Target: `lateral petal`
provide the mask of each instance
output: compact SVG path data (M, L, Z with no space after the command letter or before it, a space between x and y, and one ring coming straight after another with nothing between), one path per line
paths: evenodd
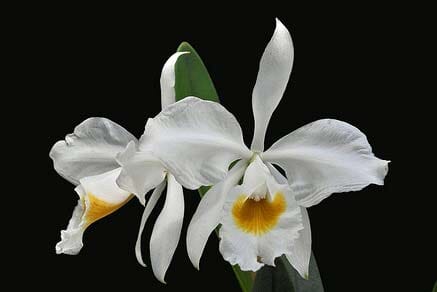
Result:
M232 161L242 158L249 159L252 153L244 144L241 129L234 116L218 103L207 101L194 97L189 97L168 106L154 118L148 120L145 131L140 141L140 150L147 149L151 150L156 157L160 159L164 165L185 188L196 189L202 185L209 185L216 184L224 178Z
M277 141L271 148L261 155L263 160L275 163L285 170L292 192L301 206L309 207L318 203L333 193L340 192L357 191L371 184L382 185L388 170L388 161L382 160L375 157L365 135L352 125L337 120L323 119L309 124L298 129Z
M137 142L136 138L121 126L105 118L89 118L81 123L74 129L74 133L67 135L64 140L58 141L52 148L49 155L53 160L55 170L66 179L76 185L78 185L81 178L100 174L115 169L119 167L115 159L116 154L124 149L130 141Z

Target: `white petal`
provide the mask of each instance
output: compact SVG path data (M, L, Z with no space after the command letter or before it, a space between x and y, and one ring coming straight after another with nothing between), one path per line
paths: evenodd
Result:
M150 198L145 207L142 217L138 235L136 243L135 250L136 257L138 261L141 265L145 267L146 266L142 258L141 249L141 242L143 230L147 221L147 220L156 204L160 197L166 185L166 181L163 181L162 183L155 188Z
M309 271L309 266L311 254L311 231L309 217L305 207L301 207L303 229L299 231L299 236L293 244L289 254L286 254L287 259L291 264L299 273L303 278L308 279Z
M181 232L184 212L184 202L182 186L177 182L171 174L168 174L167 179L168 181L166 199L164 206L154 226L150 241L150 254L152 267L154 274L158 280L164 283L165 274L178 244Z
M301 206L308 207L316 204L334 192L344 192L360 190L371 183L381 185L388 170L388 161L382 160L375 157L365 135L356 128L344 122L328 119L323 119L302 127L277 141L269 150L262 154L262 159L277 164L285 170L293 193Z
M77 185L82 177L100 174L118 168L115 158L116 154L124 149L130 141L137 141L136 138L121 126L105 118L89 118L80 124L74 129L74 133L66 136L65 140L59 141L53 146L49 154L53 161L55 170L62 176L71 182Z
M159 185L164 180L166 172L161 162L148 151L137 151L135 143L132 142L128 144L125 150L117 155L117 162L123 167L119 177L117 179L117 183L119 187L136 195L142 204L145 204L145 194Z
M231 169L225 179L211 188L203 197L199 204L197 209L192 218L187 231L187 249L189 257L194 266L199 270L199 263L205 246L210 235L219 224L226 198L229 193L230 189L237 185L242 176L247 165L247 161L243 161L241 160Z
M163 67L160 80L161 90L161 102L162 108L164 108L171 104L175 102L175 93L174 89L175 83L175 66L177 59L182 55L190 52L177 52L172 55L166 62Z
M276 28L271 40L268 44L261 59L258 74L252 96L252 104L255 121L255 129L251 149L261 153L264 149L264 140L267 127L272 114L276 108L280 101L286 88L292 68L294 55L294 51L291 37L289 32L285 26L276 18Z
M153 153L162 161L164 165L176 178L183 186L192 189L196 189L202 185L209 185L217 183L225 177L230 163L240 158L249 158L252 154L244 144L241 129L235 117L219 104L211 101L205 101L195 97L188 97L167 107L153 119L149 119L146 126L145 132L140 141L140 149L152 149Z
M73 255L78 254L83 245L82 240L83 234L86 228L94 222L110 214L118 209L126 203L132 197L129 193L119 189L115 183L115 179L120 174L121 168L98 175L82 178L80 181L81 184L75 189L79 197L78 204L75 208L66 230L61 231L61 241L56 244L56 253L59 254L63 253Z
M288 185L281 185L275 182L271 175L266 177L269 193L265 198L257 201L251 198L250 190L254 187L244 183L240 186L235 187L231 192L225 205L223 218L221 219L222 226L220 230L220 250L224 258L232 264L238 264L242 270L248 270L255 271L262 267L264 264L273 265L276 257L290 253L294 242L303 227L301 221L300 209L290 192ZM241 207L248 208L246 204L251 204L254 209L246 210L243 215ZM263 204L257 209L256 204Z

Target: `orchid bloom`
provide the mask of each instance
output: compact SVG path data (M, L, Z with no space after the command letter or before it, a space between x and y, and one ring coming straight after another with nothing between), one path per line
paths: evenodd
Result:
M290 262L303 277L307 278L311 248L311 235L309 219L305 208L315 205L333 193L359 190L370 184L382 185L388 169L388 162L375 157L365 135L356 128L344 122L330 119L319 120L302 127L282 138L264 152L264 138L268 123L284 92L291 72L294 52L291 37L285 26L277 19L275 31L263 54L252 97L252 104L255 122L255 127L251 150L244 145L241 128L234 116L220 104L189 97L169 106L147 123L143 139L147 141L152 152L175 177L178 182L191 189L196 189L203 185L214 185L203 197L189 225L187 236L187 248L190 259L197 268L205 245L212 231L220 224L220 250L224 258L232 264L238 264L242 270L256 271L265 264L273 265L276 257L285 254ZM286 174L285 178L273 164L283 169ZM236 164L230 169L230 164L237 160Z
M74 255L80 252L83 245L82 239L85 229L91 224L115 211L122 206L135 195L144 206L145 194L154 189L143 213L135 249L137 259L139 263L145 266L141 256L141 235L147 219L166 186L167 192L165 204L154 226L150 244L150 253L153 272L160 281L164 282L164 277L178 243L182 226L184 210L184 204L182 187L165 168L156 157L146 151L141 154L141 165L135 162L125 163L127 159L131 157L137 147L141 147L143 139L138 140L121 126L105 118L89 118L76 127L73 134L67 135L65 139L56 143L50 151L50 156L53 160L55 170L63 177L77 186L75 190L79 196L78 204L74 210L66 230L61 231L61 240L56 246L56 252ZM176 53L168 59L163 68L161 76L161 99L163 109L175 101L174 85L175 81L174 72L174 67L178 57L183 53ZM126 174L132 171L140 171L147 176L138 184L131 184L135 177L130 178Z
M63 177L78 187L74 188L79 197L77 205L69 222L67 229L61 231L61 241L56 244L56 253L73 255L78 254L83 246L82 237L86 228L94 222L117 210L132 198L131 194L119 188L116 184L116 179L122 171L115 159L118 152L123 151L130 140L137 144L137 139L121 126L105 118L89 118L77 126L72 134L67 135L65 140L59 141L53 146L50 152L50 156L53 160L55 170Z

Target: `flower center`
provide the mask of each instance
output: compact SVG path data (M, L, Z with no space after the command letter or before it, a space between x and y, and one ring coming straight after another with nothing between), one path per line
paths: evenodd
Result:
M244 194L240 195L234 203L232 209L232 215L235 223L239 228L245 232L259 236L265 234L276 226L281 215L286 209L286 201L282 193L279 192L274 195L272 202L266 197L256 200L249 198Z
M88 193L88 201L85 201L85 213L86 227L98 220L112 213L121 207L129 201L130 197L125 201L118 204L109 203L102 200L98 198L92 194Z

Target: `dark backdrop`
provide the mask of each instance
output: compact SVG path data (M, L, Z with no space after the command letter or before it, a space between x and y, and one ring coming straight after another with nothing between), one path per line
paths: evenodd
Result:
M30 18L19 25L21 32L14 35L20 57L15 69L27 80L18 86L17 100L31 110L27 117L27 141L39 146L28 155L39 160L31 176L39 180L32 185L32 200L25 203L36 213L26 220L24 239L15 241L27 245L19 251L26 259L15 260L14 268L36 287L111 290L139 289L147 291L208 291L210 286L227 291L239 291L230 266L219 255L217 238L213 235L208 243L198 272L192 267L186 254L184 233L199 200L197 192L185 191L186 211L182 238L166 277L167 285L161 284L154 278L150 268L143 268L135 262L134 249L142 208L135 199L114 214L92 225L85 234L83 250L76 256L56 255L54 247L59 238L60 229L65 228L77 199L72 186L55 173L48 155L51 146L86 118L94 116L106 117L120 124L137 136L141 135L147 118L156 115L160 110L159 76L163 64L182 41L189 41L202 57L214 81L223 105L234 114L242 125L246 143L250 144L253 131L251 96L260 57L274 29L274 17L278 16L291 32L295 46L295 61L290 83L283 99L273 116L267 133L266 148L279 138L300 126L320 118L335 118L354 124L366 134L377 156L392 161L384 187L371 186L359 192L333 195L309 210L312 226L313 246L326 291L429 291L437 277L436 268L435 207L430 200L435 194L424 167L428 162L428 128L433 123L422 98L427 96L414 82L422 73L415 65L421 53L415 44L420 29L412 27L414 13L406 7L311 5L307 7L293 4L256 15L250 10L236 12L231 8L220 14L211 3L207 16L190 8L190 2L179 9L169 5L166 9L154 11L136 8L102 7L96 9L88 7L28 7L24 9ZM144 257L148 264L148 240L158 212L153 212L144 233ZM65 284L54 284L57 279Z

